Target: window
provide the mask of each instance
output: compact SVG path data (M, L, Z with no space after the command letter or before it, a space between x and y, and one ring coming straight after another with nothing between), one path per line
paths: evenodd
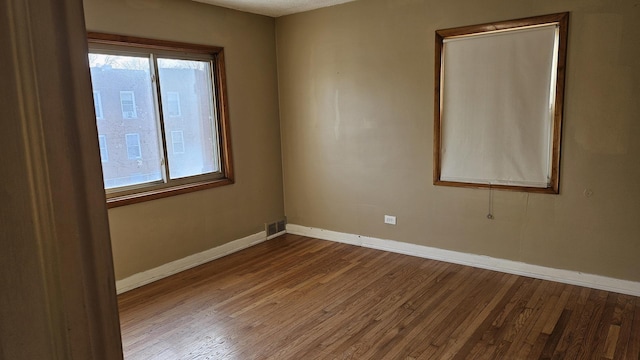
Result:
M104 135L99 135L98 138L99 142L99 146L101 162L103 162L103 163L108 161L108 152L107 147L106 136Z
M136 159L142 159L140 143L140 138L139 134L125 134L126 142L127 156L129 160Z
M104 118L103 113L102 106L102 102L101 98L100 91L93 91L94 106L96 115L96 119L100 119L99 120Z
M167 97L166 102L166 112L168 116L173 117L177 117L181 115L180 100L179 92L170 91L166 93Z
M499 189L558 194L559 190L559 169L565 62L567 45L568 12L509 21L441 30L436 31L436 79L434 133L434 185L440 185Z
M95 104L100 103L100 113L96 104L96 119L104 112L108 114L122 112L122 119L136 119L136 121L97 121L101 153L103 175L109 208L233 183L233 169L231 159L230 134L228 123L223 48L93 33L89 33L89 60ZM110 139L110 154L106 152L106 137Z
M121 105L122 115L124 119L132 119L137 118L135 99L134 92L132 91L120 91L120 99Z
M176 154L184 154L185 152L184 143L183 132L181 131L172 131L171 133L172 143L173 153Z

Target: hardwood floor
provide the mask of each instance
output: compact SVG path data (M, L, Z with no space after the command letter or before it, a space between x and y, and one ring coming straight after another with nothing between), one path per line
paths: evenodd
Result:
M640 298L631 296L501 273L292 235L285 235L278 238L120 295L119 301L124 350L126 359L433 359L640 359Z

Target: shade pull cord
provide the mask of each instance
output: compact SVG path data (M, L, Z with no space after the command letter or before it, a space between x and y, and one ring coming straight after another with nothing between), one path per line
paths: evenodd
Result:
M488 212L486 216L487 219L492 220L494 219L494 217L492 213L493 205L493 191L491 182L489 182L489 191L488 208Z

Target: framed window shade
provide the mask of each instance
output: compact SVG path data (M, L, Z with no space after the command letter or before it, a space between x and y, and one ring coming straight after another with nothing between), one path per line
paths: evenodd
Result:
M434 141L434 185L474 187L490 187L524 191L558 193L562 107L568 14L564 13L532 18L436 31L436 101Z

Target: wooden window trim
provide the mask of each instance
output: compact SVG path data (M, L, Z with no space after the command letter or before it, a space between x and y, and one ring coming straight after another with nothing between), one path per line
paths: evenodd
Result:
M160 189L145 190L132 194L111 197L107 199L107 207L111 208L143 202L227 185L235 183L233 163L232 158L231 133L229 119L228 99L226 85L226 74L224 56L224 48L220 47L177 42L120 35L92 32L88 32L87 36L89 44L96 44L117 45L145 49L177 52L184 52L194 54L206 54L213 57L214 67L214 82L215 100L219 133L221 166L223 178L201 181L196 181L191 183L165 187Z
M435 34L435 72L434 77L435 85L434 108L433 181L433 185L472 188L486 188L537 193L559 194L559 188L561 138L564 98L564 90L567 50L569 13L566 12L519 19L438 30ZM557 63L556 82L555 107L553 117L553 130L550 181L550 185L545 188L509 185L487 184L447 181L440 180L441 174L441 112L441 80L443 40L449 37L460 36L502 30L516 29L522 27L546 24L558 22L559 26L558 61Z

